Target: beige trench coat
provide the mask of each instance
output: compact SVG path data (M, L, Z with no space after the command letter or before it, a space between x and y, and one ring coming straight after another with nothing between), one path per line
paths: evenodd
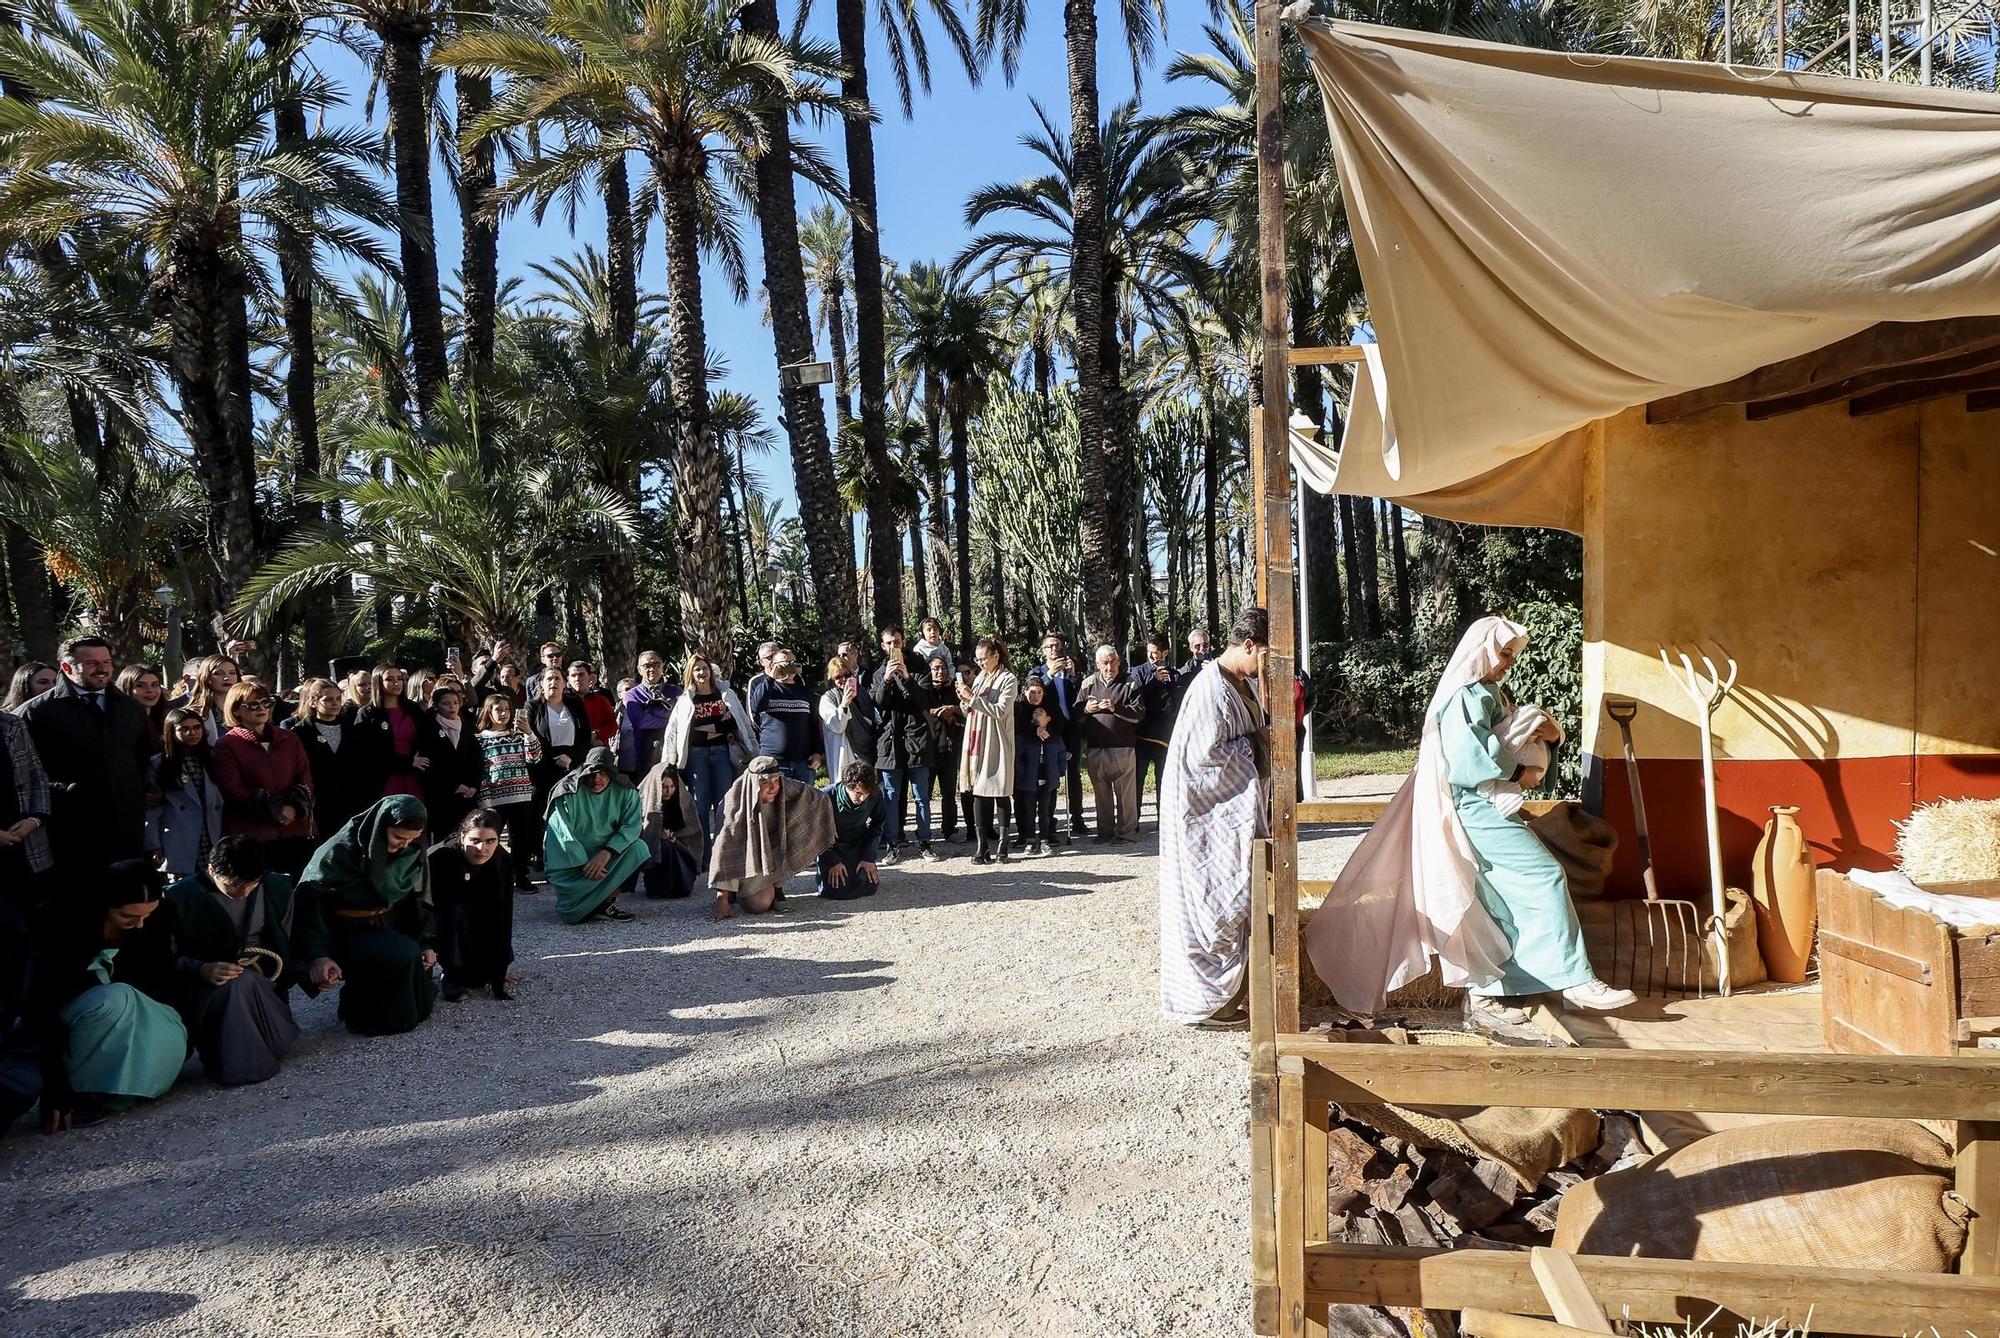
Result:
M967 723L961 754L959 788L980 797L1009 798L1014 790L1015 763L1014 708L1019 686L1014 675L1004 668L990 674L982 671L972 685L973 696L963 705Z

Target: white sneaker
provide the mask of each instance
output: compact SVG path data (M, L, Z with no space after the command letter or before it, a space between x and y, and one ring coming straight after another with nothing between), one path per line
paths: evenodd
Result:
M1528 1025L1530 1017L1526 1009L1507 1003L1501 998L1466 994L1464 1015L1467 1022L1477 1025L1519 1027Z
M1606 1012L1621 1009L1634 1003L1637 997L1632 991L1614 988L1599 980L1593 979L1581 985L1562 990L1565 1007L1569 1009Z

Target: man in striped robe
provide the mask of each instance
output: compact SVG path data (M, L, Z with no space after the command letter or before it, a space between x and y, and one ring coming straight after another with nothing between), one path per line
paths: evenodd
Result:
M1270 754L1267 715L1256 691L1268 649L1268 615L1260 608L1245 609L1230 630L1228 647L1213 662L1213 670L1190 678L1173 732L1161 782L1160 928L1162 1013L1170 1020L1190 1025L1232 1023L1242 1018L1247 990L1246 964L1252 881L1252 842L1268 833Z

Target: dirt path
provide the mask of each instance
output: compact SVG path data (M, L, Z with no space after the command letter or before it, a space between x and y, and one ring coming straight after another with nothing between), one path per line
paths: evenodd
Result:
M1133 848L976 869L964 858L894 869L874 901L840 905L796 896L787 915L709 925L703 904L635 902L636 923L562 926L545 893L519 902L517 1001L447 1004L415 1034L370 1041L340 1031L324 998L300 1010L306 1036L278 1080L224 1091L192 1076L156 1108L55 1139L16 1134L0 1144L0 1333L25 1334L375 1335L898 1334L1247 1334L1245 1036L1171 1029L1157 1019L1154 840Z

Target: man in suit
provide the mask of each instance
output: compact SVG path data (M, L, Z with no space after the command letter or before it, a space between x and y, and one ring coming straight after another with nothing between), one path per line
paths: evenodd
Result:
M60 678L51 689L26 703L20 712L49 779L52 796L50 838L56 865L66 879L88 874L115 861L143 857L146 777L151 757L161 745L151 734L147 710L111 685L116 666L108 643L92 636L73 640L64 647Z

